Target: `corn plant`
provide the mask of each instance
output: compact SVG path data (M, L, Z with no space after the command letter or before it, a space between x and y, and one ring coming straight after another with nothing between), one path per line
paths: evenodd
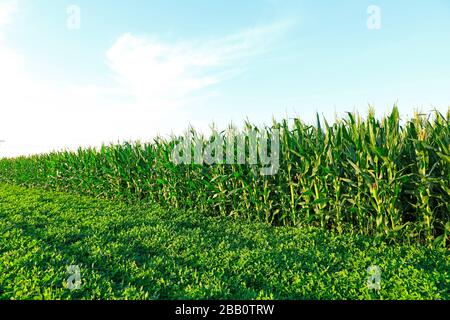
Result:
M0 181L33 187L39 187L122 201L159 203L164 208L193 209L204 214L240 217L251 220L262 221L275 225L310 225L342 233L347 232L447 246L450 242L450 109L445 116L436 111L428 115L416 114L402 123L398 110L395 106L390 114L378 120L372 108L365 119L355 112L330 124L318 117L315 125L306 124L300 118L277 121L263 128L257 127L248 122L240 130L233 126L222 132L213 127L212 136L205 136L190 127L183 136L159 137L149 142L134 142L105 145L100 148L81 148L76 151L64 151L11 159L0 159ZM276 175L261 176L257 173L261 166L255 157L255 148L262 147L251 137L251 133L266 136L269 142L275 133L279 133L279 150L274 151L279 159L279 169ZM188 150L192 163L176 164L171 157L175 147L181 142L206 148L213 141L222 142L227 160L199 164L193 160L203 156L193 147ZM214 153L213 157L220 160L222 155ZM236 149L236 141L243 144Z

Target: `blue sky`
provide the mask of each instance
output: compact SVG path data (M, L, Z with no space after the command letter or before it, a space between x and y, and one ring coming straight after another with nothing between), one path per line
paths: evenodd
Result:
M264 0L228 1L136 0L131 1L81 0L0 0L0 140L6 140L0 147L0 156L26 154L82 145L94 145L126 139L150 139L158 133L180 132L190 123L204 131L213 120L221 128L231 121L239 124L247 118L257 123L270 122L272 117L297 116L311 122L316 111L331 119L348 111L357 110L364 114L370 102L382 116L397 101L402 115L406 118L417 108L426 111L436 108L446 113L450 104L450 0L412 1L374 1L354 0L336 1ZM66 10L71 4L80 9L79 28L69 29L66 22L75 16ZM366 23L374 17L380 22L381 29L370 29ZM367 11L371 5L381 10L377 17Z

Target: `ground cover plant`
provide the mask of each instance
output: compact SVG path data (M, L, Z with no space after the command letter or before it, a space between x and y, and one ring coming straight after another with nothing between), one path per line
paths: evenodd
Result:
M450 111L445 115L436 112L426 115L417 114L411 119L401 120L396 107L390 114L380 119L376 118L372 109L366 118L353 113L331 125L318 119L317 124L309 125L298 119L285 120L260 129L248 123L238 134L253 130L263 131L269 137L278 129L280 133L279 169L276 175L262 176L255 174L255 166L247 164L217 164L209 165L187 164L176 165L171 159L172 151L179 142L189 139L206 143L210 140L191 129L185 137L158 138L150 143L128 143L106 146L99 149L90 148L11 159L0 159L0 181L22 185L76 193L84 195L136 203L145 202L179 210L193 210L203 215L232 216L279 226L312 226L333 231L338 234L360 234L398 241L417 242L431 246L449 246L450 232ZM213 134L227 144L229 130Z
M317 227L273 227L265 223L246 221L241 218L225 217L209 217L195 211L169 210L147 204L128 205L122 202L0 184L0 299L411 299L449 299L449 262L447 249L430 249L419 244L387 244L372 237L353 235L337 235ZM79 290L68 290L66 286L68 277L67 268L71 265L78 265L81 272L81 286ZM381 290L370 290L367 285L368 276L367 268L373 265L379 266L381 273Z

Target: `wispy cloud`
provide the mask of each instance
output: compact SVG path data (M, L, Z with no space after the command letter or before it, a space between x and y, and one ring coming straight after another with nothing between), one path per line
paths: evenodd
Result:
M150 107L154 105L180 105L193 94L201 90L223 81L242 72L242 67L248 59L268 51L275 40L290 26L291 22L284 22L261 27L257 27L219 38L201 41L197 40L187 41L171 44L159 40L155 37L136 36L128 33L120 36L107 53L108 64L114 73L119 84L126 89L139 101L146 104Z

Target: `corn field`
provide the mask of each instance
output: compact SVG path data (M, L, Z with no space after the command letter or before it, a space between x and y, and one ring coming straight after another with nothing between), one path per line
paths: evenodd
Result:
M247 122L239 134L250 130L263 131L269 138L275 129L280 132L279 169L277 174L265 176L257 175L257 165L237 162L233 164L175 164L171 159L172 151L178 142L189 138L206 144L210 139L190 129L185 137L156 138L150 143L135 142L91 148L0 160L0 181L33 187L40 187L123 201L155 203L167 208L190 209L209 215L225 215L266 222L275 225L289 225L294 226L311 225L331 230L338 233L354 233L404 241L418 241L422 243L448 246L450 238L450 108L445 116L436 111L427 115L415 114L413 118L401 123L398 110L394 108L390 114L379 120L371 109L365 118L353 112L331 125L318 117L316 125L309 125L296 118L276 122L262 129ZM226 143L231 130L213 133Z

